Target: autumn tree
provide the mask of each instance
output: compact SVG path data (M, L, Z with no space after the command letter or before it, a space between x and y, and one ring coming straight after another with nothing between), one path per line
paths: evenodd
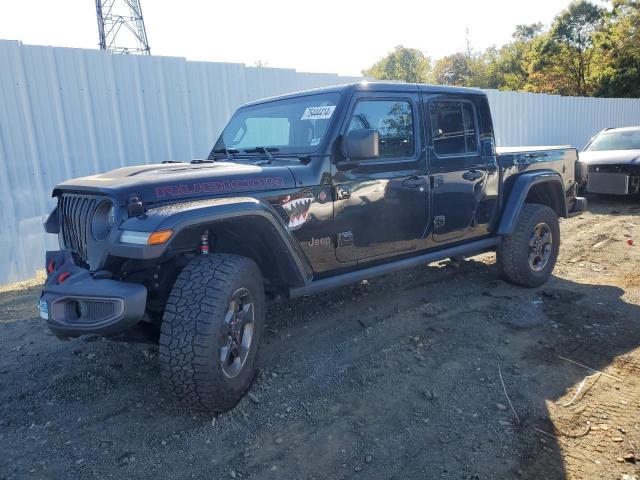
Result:
M510 42L500 47L490 47L482 51L474 51L467 32L466 49L438 59L431 68L430 59L421 51L400 46L363 73L377 79L398 80L410 82L433 82L438 84L579 96L640 97L640 0L601 0L609 3L609 8L603 8L588 0L574 0L567 8L558 14L548 30L540 23L516 26Z

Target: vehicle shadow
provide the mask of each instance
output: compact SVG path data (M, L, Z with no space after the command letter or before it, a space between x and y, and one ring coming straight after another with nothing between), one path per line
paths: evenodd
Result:
M597 273L582 274L579 283L554 276L542 290L540 300L545 316L555 330L554 335L544 335L523 353L521 358L531 360L529 368L533 368L537 386L535 395L529 394L531 410L521 420L521 437L527 449L522 452L518 473L523 478L621 478L626 474L633 478L640 473L636 463L640 441L636 420L640 415L640 305L636 270L619 268L628 262L623 254L611 252L626 250L626 243L622 249L607 244L603 253L588 246L587 262L604 264L609 282L601 285L601 267L591 269ZM640 199L637 195L626 197L602 195L588 195L588 212L612 219L621 216L628 219L632 226L640 214ZM622 236L617 227L594 235L595 246L602 237ZM525 440L532 435L537 440L532 443Z
M475 474L482 478L505 478L485 463L495 456L506 462L517 459L509 472L515 478L589 478L615 471L634 471L636 462L623 459L640 439L634 422L640 413L640 392L634 380L640 370L640 310L635 282L628 277L614 277L609 285L593 279L574 281L554 275L546 286L533 290L516 287L498 280L493 259L480 258L460 266L418 268L369 282L366 288L359 286L293 302L271 312L270 323L277 333L267 342L265 368L283 363L286 356L317 358L311 343L326 352L334 339L353 335L359 328L374 328L377 336L364 347L360 344L335 363L361 361L360 369L367 371L366 353L382 351L403 336L424 338L456 345L456 351L430 351L438 359L426 372L418 370L402 376L403 388L423 392L425 383L432 386L449 405L429 415L429 430L463 432L466 437L447 438L446 448L427 441L428 449L417 451L410 449L411 435L401 432L408 440L407 449L386 456L387 465L404 465L403 469L376 473L369 478L389 478L388 474L409 476L427 473L437 477L443 472L433 469L454 452L483 450L477 444L492 445L484 461L474 458L476 468L465 467L463 458L446 469L453 479ZM356 418L363 409L371 421L380 423L379 436L391 436L411 419L401 413L422 408L405 396L394 397L398 384L381 381L366 400L367 407L354 407L350 414ZM490 394L478 389L477 380L465 370L451 383L450 365L461 365L460 354L472 360ZM486 411L486 401L508 405L495 362L501 362L505 386L520 420L503 410ZM426 308L439 313L428 315L429 321L401 322L401 317ZM605 370L623 384L601 374L592 387L593 378L580 388L585 377L595 372L589 369ZM341 392L343 401L359 404L360 391ZM601 201L592 208L598 213L611 213L611 202ZM479 416L452 418L449 411L482 412ZM420 444L431 437L430 432L418 429L424 436L416 435L413 440ZM627 290L636 288L636 296L630 300ZM627 213L635 207L621 202ZM409 465L402 455L413 456ZM370 408L377 402L381 404L378 410ZM507 455L499 448L506 443ZM305 348L295 347L301 340Z
M636 380L640 369L640 306L624 301L625 290L610 285L580 284L555 277L541 291L540 301L546 322L532 335L531 342L514 357L514 352L501 351L497 353L525 365L528 384L511 379L515 385L505 387L520 417L520 421L515 423L521 443L525 448L520 455L519 474L524 478L592 478L611 475L615 472L637 473L634 457L625 460L625 455L637 448L638 436L636 420L640 414L640 386Z

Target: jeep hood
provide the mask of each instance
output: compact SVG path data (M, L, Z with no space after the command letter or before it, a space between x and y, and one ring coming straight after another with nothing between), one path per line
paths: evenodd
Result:
M640 150L609 150L607 151L587 151L579 153L579 160L589 165L640 165Z
M125 205L131 195L136 195L145 203L154 203L173 200L249 193L290 188L295 187L295 179L290 169L281 162L263 167L255 164L235 162L220 161L213 163L192 164L186 163L156 164L121 168L106 173L73 179L59 184L53 189L53 196L57 196L63 192L69 192L108 195L117 200L119 205Z

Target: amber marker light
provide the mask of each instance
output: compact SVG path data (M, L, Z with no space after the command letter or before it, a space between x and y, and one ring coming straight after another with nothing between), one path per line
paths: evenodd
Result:
M157 245L165 243L171 238L173 234L173 230L165 230L154 232L150 234L147 241L148 245Z

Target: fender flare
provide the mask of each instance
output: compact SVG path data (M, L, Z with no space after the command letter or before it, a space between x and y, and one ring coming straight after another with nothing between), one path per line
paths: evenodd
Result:
M526 199L527 196L533 186L545 183L550 183L553 187L554 195L558 196L557 200L560 206L559 216L568 217L568 211L564 189L564 183L560 174L552 170L541 170L537 171L522 173L516 178L504 205L497 233L504 236L511 235Z
M194 227L241 219L263 222L262 227L268 227L277 248L272 254L286 263L285 267L287 272L292 275L290 284L296 286L305 285L311 280L312 270L298 243L273 207L267 203L251 197L227 197L177 203L152 208L144 216L127 219L119 228L123 230L143 232L149 232L171 229L174 233L170 241L161 245L142 245L126 244L118 242L110 245L109 254L121 257L140 259L151 259L160 257L172 248L173 243L183 232Z

